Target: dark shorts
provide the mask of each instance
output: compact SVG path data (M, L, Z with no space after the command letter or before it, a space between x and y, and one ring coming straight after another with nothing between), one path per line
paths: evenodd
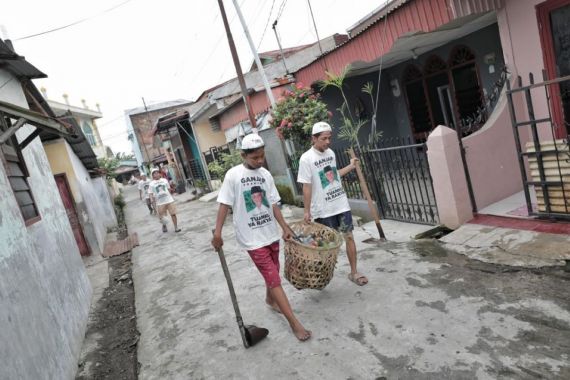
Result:
M351 211L346 211L346 212L331 216L323 218L319 218L315 219L315 222L319 223L334 229L342 233L348 233L354 230L353 222L352 217Z

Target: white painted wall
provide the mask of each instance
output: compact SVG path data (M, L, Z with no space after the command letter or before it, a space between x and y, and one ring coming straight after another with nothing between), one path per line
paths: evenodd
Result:
M77 199L79 216L82 220L83 226L88 224L93 227L99 251L103 252L107 228L116 225L116 219L106 187L102 188L99 179L91 179L89 174L79 159L68 144L66 142L67 153L70 159L73 169L75 173L78 187L81 194L81 199Z
M25 226L2 164L0 166L0 379L71 379L75 376L78 357L85 332L91 295L91 288L47 159L40 140L38 137L22 151L30 173L29 181L42 219L29 227ZM0 91L0 100L28 108L18 80L4 70L0 70L0 84L6 83ZM18 140L22 141L34 128L26 126L17 133Z

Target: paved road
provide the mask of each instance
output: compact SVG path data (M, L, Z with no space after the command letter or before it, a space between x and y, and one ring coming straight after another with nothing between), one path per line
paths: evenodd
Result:
M370 278L369 286L357 287L346 279L349 267L345 254L341 253L333 281L324 291L297 291L285 282L284 287L298 316L313 332L314 338L306 343L298 343L289 330L285 320L264 305L264 284L246 253L236 247L231 226L224 228L225 248L245 322L269 328L269 338L247 351L241 345L223 275L217 257L209 246L210 232L216 214L216 205L197 201L185 202L182 195L178 204L181 233L162 233L156 218L148 216L135 188L126 188L128 230L138 232L142 244L133 251L133 259L138 329L141 333L138 356L141 379L498 379L570 379L570 298L568 291L570 276L560 269L518 270L478 262L445 250L436 242L387 243L379 247L359 242L367 235L359 228L357 232L361 268Z

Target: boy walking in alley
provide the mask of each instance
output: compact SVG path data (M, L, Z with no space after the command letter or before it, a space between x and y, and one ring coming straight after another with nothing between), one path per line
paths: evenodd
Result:
M357 255L355 242L352 232L354 228L350 206L345 192L339 179L356 168L357 159L352 159L349 165L339 170L337 168L335 153L329 147L331 142L332 130L330 125L324 122L317 122L312 129L312 147L301 156L299 163L299 171L297 181L303 185L304 212L304 220L309 223L313 217L316 222L337 230L343 234L346 242L346 249L351 271L348 277L350 281L360 286L367 284L368 280L365 276L357 271Z
M140 200L142 200L144 195L146 203L150 213L151 214L155 213L156 215L156 210L155 210L150 198L149 187L151 181L147 178L146 174L142 173L139 180L138 185Z
M177 225L176 209L173 198L170 192L170 186L167 179L161 178L160 170L155 168L151 172L153 180L150 182L148 192L150 194L151 200L157 207L159 218L162 225L162 231L167 233L167 222L165 218L167 211L170 215L174 226L174 232L181 232Z
M283 231L283 237L286 241L293 236L293 232L285 221L277 204L280 200L273 178L269 171L262 167L265 160L264 142L255 132L242 139L242 152L243 164L234 167L227 172L218 196L219 207L212 244L217 250L223 245L222 230L229 208L233 208L233 219L238 243L245 248L266 282L266 303L275 310L283 314L289 323L294 335L301 341L305 341L311 337L311 332L305 329L294 315L286 295L282 287L279 272L279 231L277 227L277 222Z

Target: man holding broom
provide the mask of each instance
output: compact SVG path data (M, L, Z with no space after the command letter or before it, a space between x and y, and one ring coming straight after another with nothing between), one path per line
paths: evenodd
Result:
M294 233L284 219L278 206L280 198L271 173L263 167L265 160L265 145L262 139L255 132L244 137L241 144L243 163L232 168L226 174L217 199L219 207L212 244L216 250L223 246L222 230L229 208L233 208L233 218L237 241L248 253L264 279L266 284L266 302L268 306L282 314L287 319L294 334L301 341L307 341L311 336L311 331L305 329L294 314L282 286L279 271L279 252L280 238L278 224L283 231L284 240L290 239Z
M332 129L327 122L316 122L312 128L312 147L301 156L299 163L299 172L297 181L303 185L304 213L304 221L309 222L314 218L315 222L325 225L342 233L345 239L347 254L351 270L348 279L361 287L369 282L365 276L357 271L357 254L355 242L352 232L354 230L351 211L347 196L340 182L340 178L356 168L357 162L356 158L351 159L350 164L342 169L337 170L335 153L329 147L331 143Z

